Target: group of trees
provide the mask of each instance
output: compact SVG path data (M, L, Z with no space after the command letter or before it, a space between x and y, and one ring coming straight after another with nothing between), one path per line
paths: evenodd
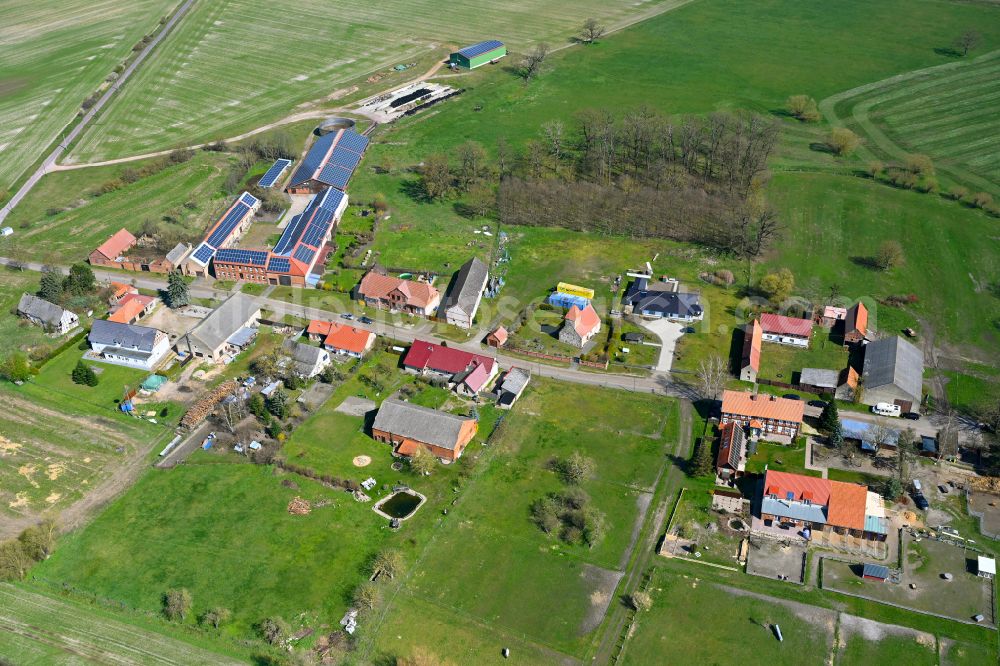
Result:
M64 276L55 268L47 267L42 271L39 288L37 295L45 300L62 305L70 303L75 299L89 299L97 292L97 283L93 272L87 264L77 263L71 266L68 275Z
M579 487L571 487L561 492L550 493L531 504L531 516L536 525L546 534L557 534L560 540L569 544L583 544L591 548L595 547L604 536L606 529L604 514L592 506L589 495Z
M495 209L503 223L519 225L544 225L638 237L661 237L701 243L756 258L780 229L775 214L751 194L763 183L779 129L773 121L753 114L714 113L706 118L692 117L677 123L646 106L618 116L607 110L587 110L580 113L571 127L558 120L541 126L538 139L531 140L520 150L500 139L492 162L482 146L472 141L461 144L452 154L438 153L427 157L420 168L422 194L429 199L444 199L457 192L465 195L465 203L478 215L488 214Z
M72 381L77 384L93 387L97 386L99 382L99 378L91 366L79 360L71 373Z
M381 551L373 557L368 568L370 579L356 587L352 596L353 605L361 613L366 613L371 611L381 603L382 593L379 581L386 579L392 579L402 574L405 570L405 562L400 551L389 548Z
M27 528L21 532L17 538L0 542L0 580L21 580L33 563L47 559L51 554L54 548L57 534L57 524L52 518L46 518L38 524Z

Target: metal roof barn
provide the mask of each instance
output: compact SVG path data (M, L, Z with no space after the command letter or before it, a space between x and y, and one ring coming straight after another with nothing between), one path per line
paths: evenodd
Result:
M450 54L449 64L468 69L473 69L507 55L507 50L504 44L497 40L487 40L461 49Z

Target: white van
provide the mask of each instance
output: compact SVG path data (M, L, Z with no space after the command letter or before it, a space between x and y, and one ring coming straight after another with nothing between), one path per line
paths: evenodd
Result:
M881 402L872 407L872 412L882 416L897 417L901 417L901 406L884 402Z

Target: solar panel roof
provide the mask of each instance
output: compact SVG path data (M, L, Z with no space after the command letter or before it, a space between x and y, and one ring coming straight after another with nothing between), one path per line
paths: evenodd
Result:
M274 257L272 256L268 263L268 271L279 273L290 273L290 260L286 257Z
M250 207L240 199L226 214L216 228L206 240L207 243L217 248L223 244L227 240L234 230L250 211ZM244 197L252 197L252 195L244 194Z
M267 263L268 252L261 250L251 250L226 248L218 251L214 257L217 262L227 262L257 266L263 266Z
M365 136L358 133L352 130L343 130L340 140L337 143L337 148L350 150L357 153L363 153L369 143L369 139Z
M357 166L361 159L361 154L345 149L337 147L328 163L352 170Z
M468 58L471 58L496 49L503 46L502 42L495 40L487 40L461 49L456 53L458 53Z
M315 256L316 251L305 245L299 245L295 251L293 257L307 265L311 264Z
M302 242L313 247L318 247L322 245L325 236L329 228L328 222L324 221L309 225L302 237ZM320 211L328 215L325 211Z
M333 164L327 164L321 171L317 179L326 184L341 189L345 188L350 178L352 171Z
M241 196L240 200L249 207L251 207L257 204L259 200L251 194L245 191Z
M278 159L265 173L257 182L260 187L268 188L273 186L291 163L291 160L285 159Z
M286 227L272 251L276 254L286 254L290 253L297 242L308 223L305 212L294 217Z
M193 254L193 257L202 264L207 264L211 259L215 252L214 248L206 243L202 243Z
M291 185L298 185L311 179L322 163L333 142L337 137L340 132L335 132L318 138L313 144L307 154L294 174L291 180Z

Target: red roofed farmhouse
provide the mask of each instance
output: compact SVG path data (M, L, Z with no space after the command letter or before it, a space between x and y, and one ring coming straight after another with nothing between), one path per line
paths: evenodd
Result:
M133 234L123 228L114 234L96 249L89 254L89 263L98 266L116 266L127 251L133 248L137 241Z
M373 270L368 272L363 278L357 290L358 297L371 306L381 309L388 309L429 317L437 308L440 302L441 296L437 289L428 283L401 279L382 274Z
M762 337L764 341L803 347L808 347L812 331L812 321L805 319L795 318L769 313L760 315L760 323L762 330Z
M560 341L582 349L601 329L601 320L592 305L588 304L582 309L575 305L571 307L565 316L565 321L559 333Z
M449 387L462 394L474 395L483 390L498 373L499 366L494 358L415 339L403 361L404 369L421 374L432 374L447 380Z
M744 343L742 355L740 378L743 381L756 382L760 366L761 348L763 331L759 322L755 319L744 327Z

